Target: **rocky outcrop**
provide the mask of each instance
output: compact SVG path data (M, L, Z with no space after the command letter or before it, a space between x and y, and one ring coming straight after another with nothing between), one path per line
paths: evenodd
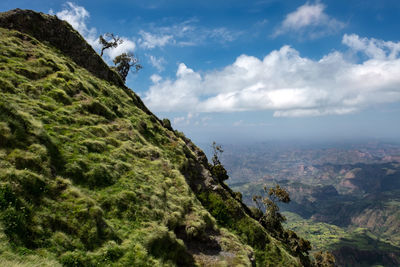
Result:
M77 64L85 68L99 78L109 81L118 86L124 86L124 83L118 74L110 69L102 59L94 50L72 26L65 21L60 20L55 16L48 15L43 13L39 13L31 10L26 10L16 9L4 13L0 13L0 27L16 30L30 35L58 49L63 53L69 56Z

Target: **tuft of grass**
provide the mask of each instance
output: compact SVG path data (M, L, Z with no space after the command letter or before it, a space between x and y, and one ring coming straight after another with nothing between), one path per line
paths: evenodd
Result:
M53 89L47 94L51 97L58 102L63 104L66 105L70 105L72 102L70 98L65 92L64 90L58 89Z
M82 145L86 146L89 152L100 153L105 151L107 147L106 148L106 143L102 141L98 140L84 140L82 143Z
M109 109L101 103L95 100L94 100L89 103L84 105L84 109L93 114L100 115L98 116L102 116L107 119L110 120L114 119L116 117L114 113Z
M14 93L16 92L14 87L12 83L10 81L0 77L0 90L5 93Z

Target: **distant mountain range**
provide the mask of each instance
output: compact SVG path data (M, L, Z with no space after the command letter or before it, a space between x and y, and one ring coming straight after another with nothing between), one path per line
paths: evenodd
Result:
M386 266L400 266L400 144L372 142L363 144L351 145L302 146L276 145L267 143L247 146L234 146L226 145L223 161L231 178L229 182L233 189L242 192L245 204L252 205L252 196L260 192L263 186L278 183L289 191L292 199L290 205L281 205L281 209L287 211L287 227L299 232L312 242L314 249L330 249L342 266L372 266L378 264Z

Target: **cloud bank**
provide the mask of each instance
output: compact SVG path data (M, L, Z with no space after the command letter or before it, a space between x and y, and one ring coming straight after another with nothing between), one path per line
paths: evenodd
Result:
M289 46L284 46L270 53L262 59L246 55L239 56L233 64L227 66L221 70L209 72L204 74L189 68L182 62L179 66L174 79L163 79L158 75L152 79L153 83L145 94L144 101L153 111L220 112L227 112L269 110L274 111L274 116L315 116L333 114L348 114L375 105L396 102L400 101L400 61L399 57L400 43L364 38L354 35L343 35L342 43L355 53L366 59L360 62L355 62L339 52L332 52L317 60L301 57L298 51Z

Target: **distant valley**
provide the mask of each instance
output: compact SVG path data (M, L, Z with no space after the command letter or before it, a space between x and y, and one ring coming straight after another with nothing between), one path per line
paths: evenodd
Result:
M341 266L371 266L375 265L398 266L400 262L400 144L391 143L369 142L368 143L350 144L312 145L265 143L249 145L226 145L223 160L231 178L228 182L233 189L241 192L245 203L252 206L252 196L260 193L264 185L271 186L278 183L289 191L292 201L288 204L280 206L287 218L286 227L295 231L312 242L314 251L323 249L332 251Z

